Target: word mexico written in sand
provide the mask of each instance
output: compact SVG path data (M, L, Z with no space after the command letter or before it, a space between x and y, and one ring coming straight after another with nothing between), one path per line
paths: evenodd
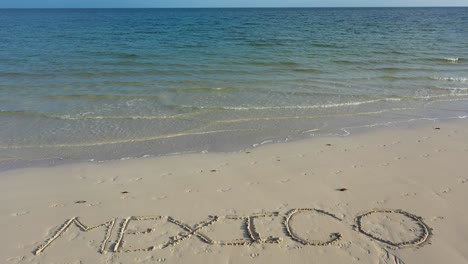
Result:
M98 250L101 253L110 252L114 253L123 252L150 251L176 246L185 240L196 239L205 244L227 246L246 246L265 243L280 243L285 239L290 239L305 246L330 246L344 237L340 232L330 233L326 239L312 240L307 237L307 232L298 228L292 224L294 219L306 214L315 215L320 215L329 221L342 222L340 218L331 213L319 209L305 208L291 210L282 215L277 212L255 214L244 216L231 215L223 216L211 216L195 225L191 226L170 216L132 216L121 219L114 218L94 226L88 226L76 216L68 220L42 244L33 253L39 255L54 245L65 232L73 226L83 232L88 232L98 229L102 234L102 241ZM373 209L356 216L353 228L357 233L380 243L387 247L395 249L410 247L419 247L427 243L432 234L431 230L422 218L402 210L382 209ZM412 237L403 241L392 241L392 239L373 231L371 226L377 222L388 220L392 216L396 216L391 220L399 224L405 221L411 223L415 227L411 229ZM226 241L222 240L218 241L214 240L206 234L206 228L224 225L229 221L233 221L240 225L243 233L239 234L239 238ZM284 237L265 236L256 229L261 227L260 221L265 218L280 219ZM125 240L137 236L145 236L159 232L166 235L165 241L156 245L148 245L136 248ZM143 229L133 229L128 227L134 222L151 222L151 227ZM167 225L178 230L174 236L167 236ZM111 241L112 236L117 237Z

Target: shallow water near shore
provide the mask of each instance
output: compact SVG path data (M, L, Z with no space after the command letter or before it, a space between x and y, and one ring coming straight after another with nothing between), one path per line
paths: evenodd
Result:
M363 8L341 9L88 9L66 10L0 10L2 26L0 49L0 163L6 168L18 163L31 164L42 161L52 161L105 160L206 151L233 151L271 142L281 142L315 136L342 135L346 127L363 127L428 118L462 117L467 115L468 89L468 8Z

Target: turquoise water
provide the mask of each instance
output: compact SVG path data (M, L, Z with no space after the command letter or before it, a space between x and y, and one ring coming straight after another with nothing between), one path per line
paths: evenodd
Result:
M333 8L327 9L76 9L0 10L0 159L3 164L20 161L45 160L103 160L194 151L224 151L237 150L264 142L292 140L312 136L341 133L344 127L370 125L383 122L397 122L424 117L440 117L466 115L468 111L468 8Z

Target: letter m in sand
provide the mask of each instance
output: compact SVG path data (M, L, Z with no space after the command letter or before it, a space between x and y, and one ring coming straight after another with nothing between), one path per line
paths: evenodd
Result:
M105 235L103 240L100 246L99 252L104 253L106 247L115 224L116 219L114 218L104 223L93 226L87 226L80 221L77 216L66 221L55 234L38 247L34 252L35 255L39 255L45 251L49 246L72 226L73 224L78 227L81 231L86 232L96 229L100 227L105 227Z

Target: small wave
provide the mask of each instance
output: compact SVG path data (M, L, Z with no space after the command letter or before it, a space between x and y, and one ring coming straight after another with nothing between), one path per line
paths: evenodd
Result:
M463 61L463 59L458 57L449 57L439 58L441 57L436 58L432 57L433 58L424 58L416 59L416 61L427 62L436 62L440 64L454 63L458 63Z
M371 115L375 115L393 111L412 110L416 108L390 108L376 111L364 112L353 113L335 114L322 115L304 116L278 116L249 118L231 119L219 120L210 122L215 123L237 123L248 122L257 121L255 122L262 121L271 121L300 119L320 119L325 118L348 117L358 116ZM307 131L303 131L303 133L312 132L311 130Z
M111 119L118 120L126 120L124 119L131 120L157 120L176 119L181 118L185 116L185 114L179 114L177 115L166 115L144 116L137 116L139 115L133 116L98 116L76 115L44 115L43 117L59 119L66 120L113 120Z
M304 73L317 73L315 74L323 73L323 71L318 69L306 68L294 68L296 69L292 69L292 71Z
M421 100L428 100L438 98L455 97L468 96L468 93L450 93L452 94L434 95L420 96L408 97L408 99Z
M136 34L162 34L167 33L167 31L161 30L140 30L138 31L133 32Z
M161 99L161 96L153 95L144 95L140 96L128 95L122 95L100 94L71 94L69 95L55 95L45 96L45 98L53 100L127 100L157 100Z
M178 107L186 109L214 110L231 110L238 111L261 110L266 110L285 109L283 110L292 109L317 109L332 108L345 107L358 106L368 104L383 102L397 102L411 100L429 100L434 98L459 97L468 96L468 93L453 93L448 94L437 95L417 96L411 96L399 98L395 97L361 101L338 103L325 104L319 105L306 105L284 106L226 106L228 107L220 106L202 106L180 105Z
M127 59L131 59L140 57L138 54L122 52L103 51L83 51L83 53L88 55L108 57L113 57Z
M24 110L0 110L0 116L5 117L21 116L26 117L47 117L47 115L45 114L32 111Z
M264 40L246 41L245 44L247 45L255 47L269 47L286 45L289 42L286 40L275 39L271 39L269 40Z
M454 91L467 91L468 89L468 87L443 87L435 86L437 87L432 87L432 89L437 90Z
M300 66L300 64L292 61L255 61L251 61L253 62L249 62L248 64L260 66L288 66L292 67L296 66Z
M93 142L73 143L54 144L42 145L14 145L0 146L0 149L11 149L34 148L62 148L85 147L93 147L109 145L144 142L158 140L189 136L205 135L222 133L233 132L248 131L252 131L252 129L227 129L223 130L201 131L186 131L178 133L170 134L166 134L147 137L126 139L118 139L114 140Z
M386 72L395 72L404 71L405 69L405 71L408 69L393 67L383 67L379 68L374 68L371 70Z
M352 60L346 60L340 59L342 60L332 60L331 62L338 64L345 65L351 65L362 64L363 62L356 61Z
M405 78L402 78L394 76L386 75L387 76L382 76L379 78L385 80L390 81L398 81L403 79Z
M101 116L79 115L44 115L44 117L60 119L65 120L106 120L111 119L120 120L118 119L126 120L124 119L131 120L158 120L181 119L186 118L189 116L195 115L200 112L193 112L191 113L172 115L152 115L142 116L138 115L130 116L132 115L114 116Z
M468 82L468 78L464 77L430 77L430 79L439 81L443 81L458 82Z
M182 119L189 116L198 114L200 112L194 112L181 114L171 115L153 115L141 116L137 115L133 116L129 115L121 115L107 116L91 115L88 113L70 115L62 114L64 115L54 114L49 114L31 111L23 110L0 110L0 116L7 117L12 117L16 116L20 117L43 118L49 119L72 120L113 120L157 120L178 119Z
M448 61L454 63L460 62L462 59L460 58L452 58L448 57L443 59L446 61Z
M119 60L117 61L111 61L99 62L100 65L120 66L130 66L149 67L154 67L161 66L160 64L152 62L143 62L139 60Z
M163 91L173 93L204 93L202 92L211 93L247 93L252 95L253 93L262 94L271 94L269 95L276 94L282 96L315 96L313 97L322 96L334 96L335 94L315 92L313 91L302 91L290 90L286 91L282 90L279 91L266 88L251 87L247 88L233 87L224 87L210 88L196 87L194 88L171 88ZM344 92L339 95L342 96L353 96L353 94L345 93Z
M55 74L51 73L46 73L28 72L0 72L0 77L21 77L25 78L26 77L30 77L41 78L52 77L56 76Z
M311 46L321 48L341 48L344 46L335 45L335 44L319 43L312 43Z
M328 108L343 107L352 106L356 106L373 103L382 102L401 101L401 98L382 98L384 99L379 99L363 101L352 102L338 103L318 105L308 105L286 106L249 106L229 107L225 107L217 106L219 107L195 106L182 106L180 107L187 108L211 109L228 110L262 110L285 109L311 109Z
M174 76L190 76L191 74L187 72L183 71L173 70L168 70L156 69L146 70L134 71L136 70L128 71L121 71L117 70L113 71L100 71L98 68L93 71L73 72L66 72L62 74L65 75L85 78L106 77L120 77L137 76L154 75L169 76L167 75Z
M251 92L250 90L241 88L226 87L222 87L208 88L198 87L200 88L177 88L166 90L169 92L191 93L208 92L214 92L218 93L227 92L237 92L244 91Z

